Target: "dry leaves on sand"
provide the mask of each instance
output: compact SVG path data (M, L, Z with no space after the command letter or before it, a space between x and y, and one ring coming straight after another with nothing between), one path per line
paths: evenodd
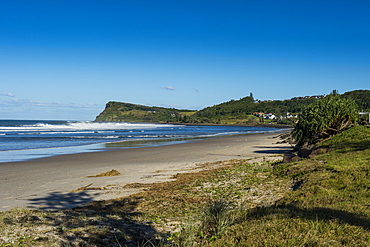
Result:
M121 173L114 169L111 169L113 170L107 172L91 176L86 176L89 177L101 177L116 176L121 175Z

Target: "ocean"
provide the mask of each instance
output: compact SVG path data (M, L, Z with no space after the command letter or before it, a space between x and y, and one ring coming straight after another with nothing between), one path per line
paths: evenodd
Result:
M235 135L252 133L271 132L278 131L274 128L238 126L194 126L163 124L139 123L110 122L104 123L85 121L56 121L34 120L0 120L0 163L7 162L13 162L64 154L102 151L115 148L136 148L152 146L165 145L187 142L194 140L227 135Z

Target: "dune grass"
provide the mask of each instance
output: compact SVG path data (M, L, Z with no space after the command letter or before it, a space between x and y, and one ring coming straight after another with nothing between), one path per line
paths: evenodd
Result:
M56 212L45 212L16 209L6 212L0 213L0 246L237 246L370 246L370 128L363 126L356 126L319 144L320 148L326 152L311 158L288 164L265 160L257 162L253 160L233 160L205 165L202 172L175 175L176 180L158 184L132 184L134 188L141 187L143 191L129 197L117 200L94 202L87 207Z
M270 169L269 179L288 178L291 182L291 191L286 192L283 197L272 205L268 206L260 204L256 207L235 208L232 221L227 228L223 230L223 234L206 239L199 233L196 245L209 246L370 246L370 150L369 146L370 136L370 128L362 126L357 126L319 144L329 152L291 164L276 164ZM194 246L194 243L186 246Z

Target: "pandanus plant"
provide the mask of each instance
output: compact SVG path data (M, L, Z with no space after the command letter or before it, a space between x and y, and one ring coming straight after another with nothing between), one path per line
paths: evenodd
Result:
M334 95L332 94L309 105L299 116L298 121L293 130L292 135L298 145L302 145L305 143L312 143L321 138L326 138L339 133L350 126L357 122L358 112L356 103L353 100L342 98L338 95Z

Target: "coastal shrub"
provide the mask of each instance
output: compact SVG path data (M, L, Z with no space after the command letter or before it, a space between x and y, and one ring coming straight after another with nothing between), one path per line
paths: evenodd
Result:
M297 142L299 146L307 142L312 144L317 139L329 137L339 133L356 122L358 115L358 111L356 103L350 99L342 98L338 95L330 95L322 99L318 100L311 104L299 115L298 122L295 126L292 132L293 137Z

